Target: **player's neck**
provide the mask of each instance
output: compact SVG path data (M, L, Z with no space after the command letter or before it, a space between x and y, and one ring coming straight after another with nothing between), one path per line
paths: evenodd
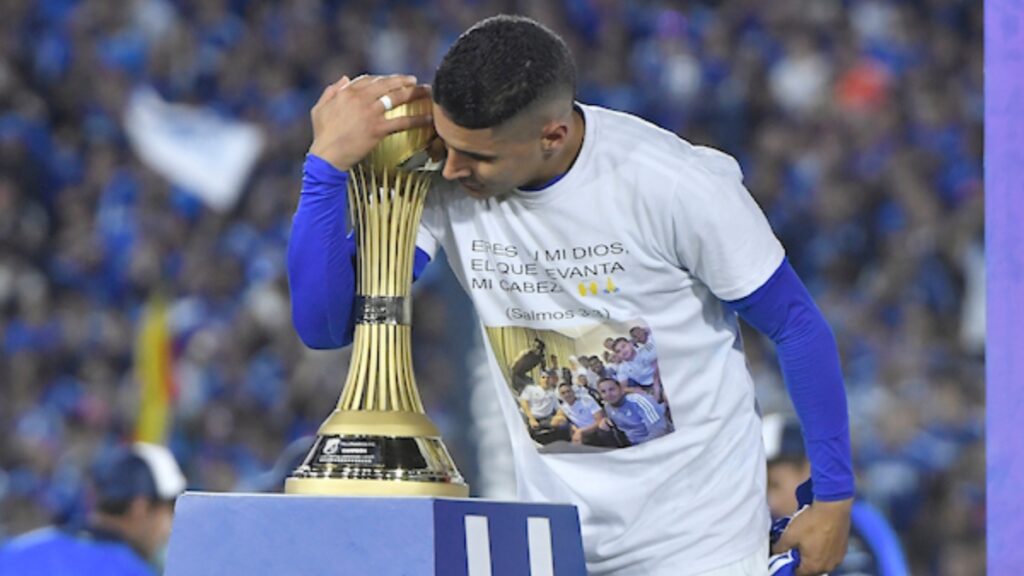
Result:
M568 138L568 144L546 161L540 173L534 180L527 184L528 187L543 187L552 181L568 172L572 167L581 151L585 132L585 123L581 111L574 107Z

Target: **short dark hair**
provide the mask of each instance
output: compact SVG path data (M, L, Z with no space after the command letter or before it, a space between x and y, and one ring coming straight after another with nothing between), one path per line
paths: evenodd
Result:
M567 45L557 34L532 19L520 16L500 15L482 20L461 35L447 52L435 74L433 86L433 98L455 124L468 129L492 128L500 125L544 98L564 94L571 98L575 97L576 73L574 61Z

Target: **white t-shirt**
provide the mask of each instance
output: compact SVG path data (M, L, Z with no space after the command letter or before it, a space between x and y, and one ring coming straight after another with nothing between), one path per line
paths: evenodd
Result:
M554 414L558 402L553 390L544 390L540 385L535 384L531 384L524 387L519 397L522 400L526 401L530 408L532 416L536 418L545 418Z
M571 406L565 402L560 402L560 406L563 412L572 424L579 428L585 428L594 424L596 420L595 415L601 411L600 407L594 399L584 392L583 395L576 393L576 400Z
M580 106L585 116L585 139L574 165L562 179L539 192L515 191L498 198L475 200L454 185L438 184L429 192L416 244L432 256L440 246L485 326L551 336L551 342L571 342L573 356L601 355L605 338L626 337L634 325L650 330L674 432L635 446L587 453L558 452L557 443L540 448L531 438L499 366L508 362L500 345L487 340L489 363L512 440L519 496L524 500L574 503L579 509L588 568L592 575L686 576L731 563L751 554L767 539L769 523L765 491L765 464L752 381L746 367L736 318L720 301L740 299L762 286L781 263L785 253L744 184L736 160L718 151L689 144L670 133L633 116L591 106Z

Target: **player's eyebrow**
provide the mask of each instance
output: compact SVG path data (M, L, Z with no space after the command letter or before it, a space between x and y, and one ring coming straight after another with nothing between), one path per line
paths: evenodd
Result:
M490 155L463 150L449 145L448 147L453 150L454 150L460 154L464 155L479 161L494 161L497 157L493 155Z

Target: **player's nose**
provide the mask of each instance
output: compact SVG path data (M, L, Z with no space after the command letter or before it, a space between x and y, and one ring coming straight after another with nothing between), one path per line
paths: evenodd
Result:
M457 153L449 152L445 161L441 176L448 180L455 180L469 177L472 173L469 167L466 163L462 162Z

